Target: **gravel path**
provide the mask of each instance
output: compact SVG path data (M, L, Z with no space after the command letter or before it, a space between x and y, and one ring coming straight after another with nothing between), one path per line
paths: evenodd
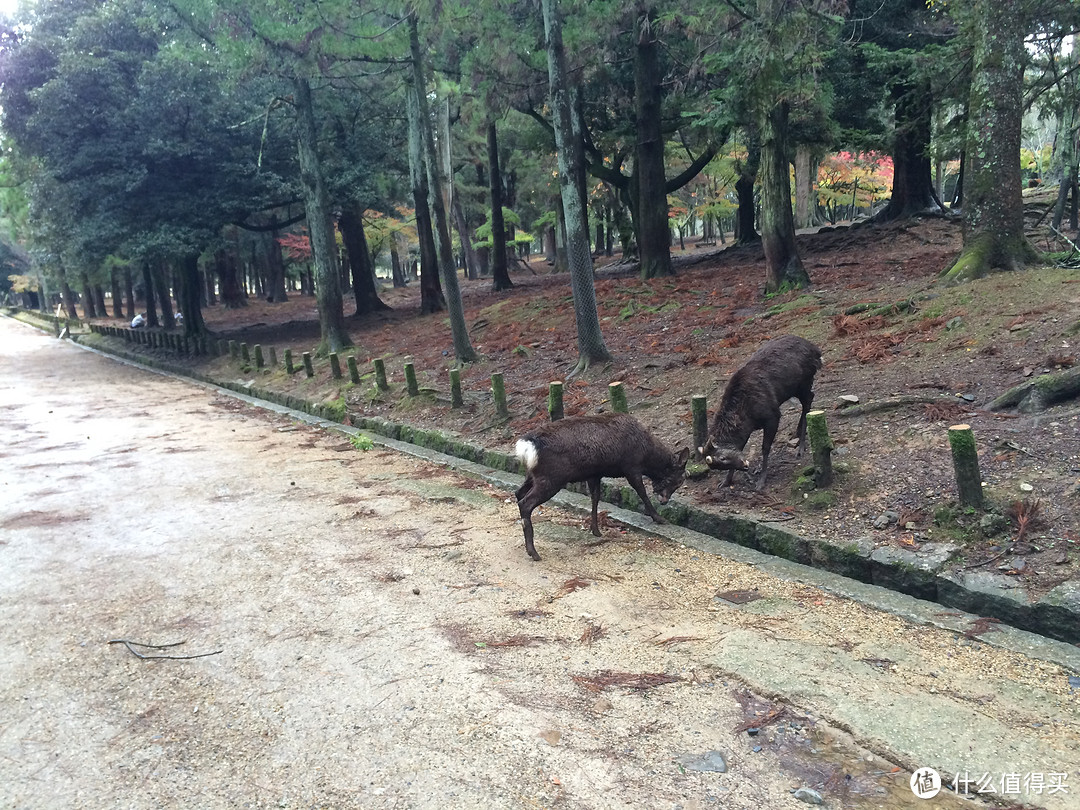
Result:
M548 505L534 515L541 563L527 559L510 493L443 467L380 448L360 453L339 434L264 412L204 388L132 369L0 319L0 455L0 808L298 807L373 808L805 808L792 791L812 787L834 808L960 807L957 799L914 800L907 769L929 764L951 773L1066 773L1068 793L1017 796L1037 807L1073 808L1080 788L1080 707L1063 668L944 630L924 627L810 586L612 525L596 545L579 517ZM183 646L144 653L209 656L180 660L141 660L114 639ZM757 598L739 605L716 596L736 589Z

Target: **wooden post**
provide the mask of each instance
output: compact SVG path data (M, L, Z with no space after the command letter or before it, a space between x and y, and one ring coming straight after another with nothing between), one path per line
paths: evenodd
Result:
M237 341L233 340L229 340L228 344L230 357L235 360L239 358L239 347Z
M308 378L314 377L314 371L312 359L310 352L302 352L302 360L305 371Z
M451 407L455 409L463 406L463 401L460 374L460 369L449 369L451 396Z
M350 355L347 359L347 364L351 383L355 384L359 384L360 380L360 376L358 370L356 355Z
M389 387L387 381L384 360L377 358L373 360L377 388L382 391L386 391Z
M284 350L284 358L287 374L292 375L295 370L293 363L292 351L289 347Z
M564 416L563 391L563 381L553 381L549 383L549 390L548 409L550 420L555 421L561 420Z
M258 370L264 367L264 357L261 344L256 344L254 348L255 365Z
M229 344L225 339L221 339L217 341L217 356L225 356L230 350Z
M611 406L613 411L621 413L628 413L628 405L624 385L620 380L609 384L609 395Z
M960 505L981 510L984 502L982 485L974 436L970 426L966 424L958 424L948 428L948 436L953 458L954 471L957 481Z
M242 360L246 363L250 363L251 358L249 349L248 345L245 341L240 347Z
M276 368L278 364L278 360L277 356L276 347L272 346L269 349L269 364L271 368Z
M337 380L342 378L342 371L338 355L334 352L329 353L329 360L331 368L332 379Z
M494 372L491 377L491 381L497 415L504 418L509 416L507 404L503 374L499 372Z
M691 399L693 442L693 447L696 453L697 448L704 448L708 437L707 397L703 395L694 395Z
M833 471L831 461L831 453L834 446L829 435L824 410L814 410L807 413L807 420L806 427L813 458L815 482L820 489L831 485L833 478Z
M413 363L409 362L404 364L404 373L406 378L407 390L409 396L414 397L419 395L419 390Z

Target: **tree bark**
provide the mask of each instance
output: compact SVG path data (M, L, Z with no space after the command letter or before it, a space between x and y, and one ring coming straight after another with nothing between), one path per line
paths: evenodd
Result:
M809 286L810 280L796 249L787 153L787 133L789 112L787 101L775 105L762 116L761 131L762 142L761 175L762 210L761 215L761 235L766 261L766 274L765 293L775 293L788 289Z
M149 261L144 260L142 264L142 274L143 278L145 299L144 303L146 315L146 328L158 327L159 325L155 303L155 285L152 275Z
M962 251L952 266L942 275L947 282L960 282L983 276L994 270L1020 270L1037 257L1024 235L1021 168L1017 156L1021 149L1022 88L1025 59L1023 0L1002 0L998 3L975 3L976 32L968 116L963 214L964 228Z
M345 327L342 292L328 197L317 147L317 132L310 84L306 78L298 76L294 80L297 117L297 143L300 167L300 177L315 270L315 290L321 335L318 353L324 355L343 351L351 342Z
M664 141L661 126L662 92L657 39L654 31L656 12L652 5L639 5L636 9L634 63L636 129L637 134L635 171L637 179L637 226L640 273L643 279L674 275L670 254L670 235L664 159Z
M123 273L124 294L125 302L125 318L129 321L135 318L135 312L134 287L130 266L125 266Z
M815 207L812 203L815 186L817 161L813 159L811 147L801 144L796 148L795 167L795 225L796 229L812 227L816 221Z
M82 300L84 319L97 318L97 308L92 288L87 273L83 271L80 275L82 286Z
M892 95L895 108L895 119L893 145L894 176L890 202L875 218L876 221L884 222L942 210L935 199L930 152L932 125L932 96L929 80L916 83L902 83L893 88Z
M360 316L373 312L389 310L391 308L380 300L375 283L374 269L363 224L362 213L359 203L350 203L344 207L339 218L339 225L352 274L352 285L356 308L355 315Z
M175 328L175 320L170 293L170 286L168 282L168 263L164 260L158 260L152 266L151 270L155 288L158 292L158 301L160 305L162 319L162 326L167 329Z
M737 202L737 210L734 237L735 243L741 245L756 244L761 240L755 226L756 216L755 196L754 192L756 179L759 171L761 156L759 133L754 129L749 132L747 147L747 158L738 165L738 177L735 183Z
M558 0L542 0L549 75L549 94L554 110L555 135L559 174L560 194L565 211L568 259L577 326L578 360L576 371L584 371L591 363L610 360L611 356L603 340L597 311L587 224L584 211L585 204L574 181L573 167L581 160L582 142L572 137L571 108L567 84L565 57Z
M76 297L68 281L66 271L61 263L58 268L61 290L61 299L68 318L73 319L78 319L78 315L76 307Z
M215 252L215 271L218 276L220 293L223 306L227 309L234 309L247 306L247 298L239 281L235 257L230 252L223 249Z
M424 65L420 48L417 17L414 12L409 18L413 84L416 94L419 126L427 172L427 177L434 222L438 261L451 328L455 356L459 363L476 361L477 356L468 336L460 290L440 182L439 165L428 110L426 93L418 91L426 87Z
M1058 147L1055 159L1055 172L1059 180L1059 192L1055 205L1052 223L1054 228L1060 230L1065 217L1067 199L1072 198L1071 227L1076 230L1078 205L1077 199L1078 172L1078 153L1077 142L1079 125L1076 107L1069 105L1061 114L1057 140Z
M97 311L101 317L107 317L108 313L106 305L103 286L99 284L92 285L92 290L95 300Z
M492 245L491 249L492 289L497 292L512 288L513 283L509 276L506 252L506 232L503 213L504 206L502 176L499 159L496 123L492 120L488 124L487 139L491 210L491 231Z
M110 270L110 277L113 317L119 319L123 318L122 297L119 268L113 267Z
M478 279L480 272L480 267L478 255L472 241L474 237L473 230L469 225L461 201L461 193L454 193L451 199L452 214L454 218L465 259L465 265L466 277L470 280Z
M278 221L276 215L272 215L270 223L270 240L267 250L267 264L268 268L267 299L269 303L286 303L288 299L285 282L285 271L281 245L278 240L279 232L277 225Z
M207 331L201 311L202 287L198 265L198 253L189 253L181 259L178 268L177 302L180 311L183 315L183 326L185 335L195 337L202 335Z
M407 286L403 267L398 246L398 239L396 234L390 235L390 251L393 286L396 288L403 288Z
M421 130L419 95L411 72L406 79L410 176L414 206L420 261L421 314L428 314L445 310L446 304L439 275L437 254L432 224L427 173L425 165L423 141Z

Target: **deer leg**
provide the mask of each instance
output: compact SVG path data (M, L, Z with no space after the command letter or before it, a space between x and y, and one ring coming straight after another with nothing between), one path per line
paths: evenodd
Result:
M759 492L763 490L767 477L767 470L768 460L772 445L779 426L779 413L776 418L772 418L763 428L762 463L761 472L755 488Z
M657 512L653 506L647 492L640 475L627 475L627 480L638 495L642 502L646 513L655 523L662 524L666 522Z
M591 531L594 536L600 537L601 533L598 526L598 504L600 499L601 487L601 481L600 476L586 480L591 498Z
M806 427L807 414L811 410L814 397L813 391L809 388L799 394L799 399L802 406L802 411L796 434L798 441L796 449L796 457L801 457L806 447L807 442Z
M732 486L735 469L728 469L727 474L722 486L727 487Z
M518 491L518 499L519 511L522 521L526 550L530 557L535 561L539 562L540 558L534 547L534 532L531 517L532 511L538 506L547 501L557 493L561 487L553 488L545 482L538 482L530 477L526 482L528 485L531 480L531 486L523 485Z
M516 492L516 500L520 502L528 490L532 488L534 484L532 475L530 474L525 479L521 487L518 488Z

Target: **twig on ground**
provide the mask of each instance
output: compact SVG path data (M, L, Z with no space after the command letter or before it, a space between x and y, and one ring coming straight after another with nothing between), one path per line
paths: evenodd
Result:
M147 655L139 652L133 647L160 650L179 646L187 642L183 641L165 644L146 644L123 639L114 639L107 643L112 644L123 644L137 658L145 660L188 660L220 654L224 649L215 650L211 652L188 655Z

